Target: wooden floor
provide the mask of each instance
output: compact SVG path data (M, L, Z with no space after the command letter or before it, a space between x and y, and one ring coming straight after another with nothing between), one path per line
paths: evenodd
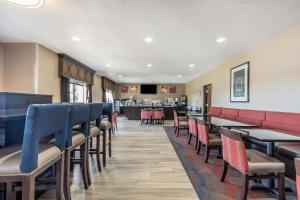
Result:
M167 200L197 200L198 198L177 156L164 131L162 126L158 125L151 126L147 125L141 127L139 121L131 121L121 118L119 121L119 129L113 138L113 157L108 159L107 167L99 174L95 167L95 159L91 159L92 177L92 185L88 190L84 190L78 166L75 170L72 188L71 187L72 199L77 200L87 199L108 200L148 200L152 199ZM41 199L55 199L55 194L52 190L43 195Z

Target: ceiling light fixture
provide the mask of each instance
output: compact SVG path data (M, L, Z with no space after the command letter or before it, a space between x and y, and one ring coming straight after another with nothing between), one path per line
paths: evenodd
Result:
M194 64L190 64L189 66L190 68L194 68L196 66Z
M112 66L110 64L106 64L106 65L104 66L108 68Z
M179 74L178 76L177 74L177 78L182 78L182 75Z
M148 68L152 67L152 64L147 64L147 67L150 67Z
M175 80L170 81L173 83L175 83Z
M124 76L121 74L119 74L118 77L121 78Z
M151 37L145 37L145 42L149 43L153 42L153 38Z
M221 37L216 40L217 42L218 43L222 43L226 41L226 38L225 37Z
M27 8L37 8L41 7L45 4L45 0L0 0L1 1L5 2L12 5L19 6Z
M78 37L74 36L73 35L72 40L76 41L80 41L81 39Z

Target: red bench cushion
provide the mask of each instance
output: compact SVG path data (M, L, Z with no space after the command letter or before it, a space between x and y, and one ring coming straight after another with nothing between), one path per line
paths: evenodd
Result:
M275 112L266 112L266 121L263 122L262 127L266 129L270 129L282 131L290 133L299 134L300 134L300 115L299 113L295 113Z
M265 111L251 110L239 110L238 115L236 118L237 121L250 124L257 125L261 126L263 121L265 120L266 116L266 115Z
M228 108L222 108L221 112L220 117L228 119L235 120L238 114L238 109Z
M219 107L211 107L208 113L208 115L214 116L215 117L219 117L219 116L221 112L221 108Z

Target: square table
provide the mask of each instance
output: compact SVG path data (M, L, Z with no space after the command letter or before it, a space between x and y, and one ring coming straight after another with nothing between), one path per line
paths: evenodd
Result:
M204 119L207 124L212 125L219 127L232 128L257 128L260 126L256 125L248 124L235 121L227 119L226 119L215 117L208 116L204 118Z

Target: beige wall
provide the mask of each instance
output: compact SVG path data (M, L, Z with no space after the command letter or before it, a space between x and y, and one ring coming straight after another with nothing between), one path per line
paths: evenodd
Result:
M15 92L34 93L34 67L36 64L36 44L32 43L5 43L4 46L4 76L3 80L4 90L8 92Z
M198 106L202 107L203 94L202 90L204 85L211 83L212 85L212 105L219 106L237 108L244 108L294 112L300 112L300 59L299 55L300 49L300 24L281 34L251 50L240 55L228 61L209 72L186 84L186 91L190 105ZM230 68L248 61L250 61L250 103L230 103ZM201 91L201 96L199 95L199 91ZM226 45L230 45L228 42Z
M117 84L116 94L116 98L128 98L132 97L136 100L148 99L157 100L161 100L163 103L166 97L167 98L175 97L179 98L180 96L185 94L185 85L183 84L158 84L157 87L157 93L156 95L148 94L140 94L140 84ZM176 86L176 93L172 94L173 93L161 94L160 93L160 86L167 86L165 87L172 86ZM129 92L127 93L121 93L121 86L124 85L128 85L129 87ZM130 86L136 86L134 85L138 86L137 92L136 94L132 93L130 93Z
M92 98L93 102L97 103L102 102L102 87L101 76L97 74L95 74L94 77L94 84L92 88Z
M4 54L3 56L4 52L4 46L1 42L0 44L0 92L3 91L4 87L3 89L3 74L4 72L3 73L4 67Z
M37 54L38 58L38 72L37 89L36 93L40 94L44 94L53 95L53 102L60 102L60 79L58 75L58 57L56 53L46 48L41 45L38 45L38 50Z

